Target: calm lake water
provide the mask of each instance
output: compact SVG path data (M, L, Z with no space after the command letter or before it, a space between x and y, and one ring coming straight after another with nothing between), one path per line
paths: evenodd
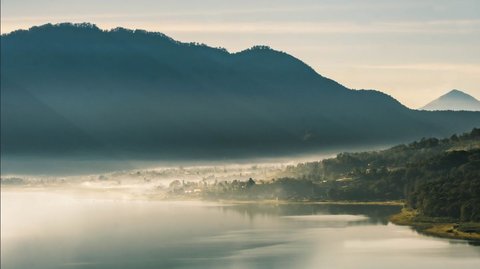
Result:
M480 268L480 248L462 241L441 239L420 235L408 227L397 226L387 222L387 216L398 211L399 207L383 206L314 205L231 205L201 202L172 202L127 200L115 198L101 199L97 196L75 195L60 192L18 191L2 191L1 204L1 268L49 269L60 268L196 268L230 268L234 269L253 268L307 268L345 269L430 268L442 269Z

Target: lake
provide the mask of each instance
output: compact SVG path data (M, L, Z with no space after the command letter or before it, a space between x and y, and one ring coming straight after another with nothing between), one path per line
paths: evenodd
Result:
M253 268L313 268L341 269L432 268L441 269L480 268L480 248L464 241L435 238L419 234L408 227L393 225L387 221L388 216L399 211L399 207L374 205L311 205L289 204L284 205L260 204L223 204L210 202L133 200L114 195L87 194L48 190L15 190L3 189L1 200L1 268L49 269L60 268L196 268L230 268L234 269Z

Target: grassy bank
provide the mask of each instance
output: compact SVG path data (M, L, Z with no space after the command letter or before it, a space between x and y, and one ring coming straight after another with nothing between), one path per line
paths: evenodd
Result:
M406 209L402 209L401 213L391 216L390 221L398 225L406 225L414 227L418 231L422 233L440 237L458 239L462 239L480 241L480 223L460 223L447 218L434 218L422 216L415 210Z

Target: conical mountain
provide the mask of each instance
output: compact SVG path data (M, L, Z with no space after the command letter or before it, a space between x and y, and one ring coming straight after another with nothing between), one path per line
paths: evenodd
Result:
M420 109L424 110L428 110L432 111L441 110L464 111L480 111L480 101L476 99L472 96L464 92L457 90L452 90L429 103Z

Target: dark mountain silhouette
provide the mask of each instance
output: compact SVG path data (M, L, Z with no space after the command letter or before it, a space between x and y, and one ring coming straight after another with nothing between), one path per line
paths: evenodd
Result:
M429 103L420 109L434 111L438 110L467 111L480 111L480 102L472 96L461 91L457 90L453 90L443 95Z
M162 34L119 28L105 32L90 24L49 24L1 35L1 148L3 156L17 156L30 155L69 156L85 154L93 156L121 156L127 158L218 158L261 156L331 149L342 147L388 144L407 141L425 136L443 136L466 131L480 125L480 113L468 112L428 112L408 109L390 96L374 90L350 90L330 79L321 76L303 62L285 53L261 46L234 53L200 44L178 42Z

